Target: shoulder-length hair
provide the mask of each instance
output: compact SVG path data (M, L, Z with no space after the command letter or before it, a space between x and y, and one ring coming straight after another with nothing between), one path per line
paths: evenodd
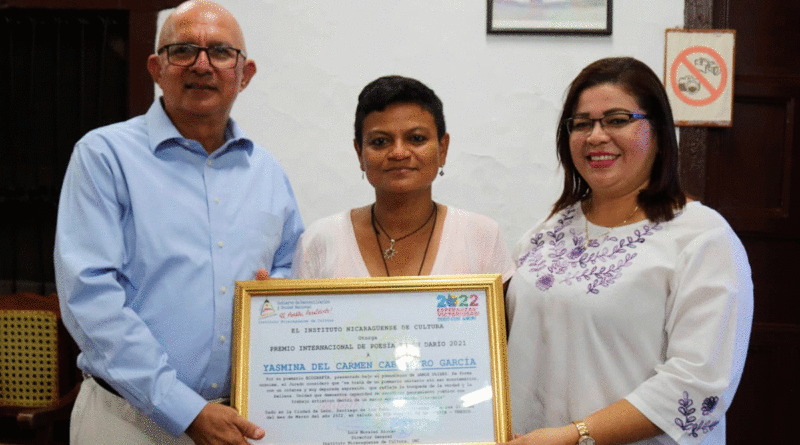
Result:
M603 84L612 84L621 88L633 97L645 113L649 116L648 121L655 133L657 154L651 170L647 187L641 190L637 197L638 204L644 211L648 219L655 222L668 221L674 218L675 210L683 208L686 202L686 197L680 186L678 170L678 146L672 112L665 89L657 75L644 63L636 59L628 57L599 59L583 69L570 85L562 111L557 132L557 156L564 170L564 186L561 195L552 208L551 216L563 209L591 197L591 188L577 170L572 159L566 120L574 114L581 93L587 89Z

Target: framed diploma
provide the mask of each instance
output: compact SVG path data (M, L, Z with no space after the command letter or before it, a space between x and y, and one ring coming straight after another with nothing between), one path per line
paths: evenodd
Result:
M505 315L500 274L484 275L257 281L237 282L234 316L232 404L242 415L265 429L267 437L256 443L339 445L406 444L491 444L512 439L507 379Z

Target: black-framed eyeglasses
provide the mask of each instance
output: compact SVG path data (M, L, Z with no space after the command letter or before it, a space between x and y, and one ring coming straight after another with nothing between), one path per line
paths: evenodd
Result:
M240 49L224 45L216 45L208 47L204 47L188 43L176 43L165 45L158 49L157 53L160 54L166 51L167 59L168 63L178 66L190 66L194 65L201 51L205 52L210 64L215 68L220 69L224 69L233 68L238 61L238 56L241 54L246 57Z
M565 120L565 124L567 129L570 134L588 135L594 128L596 122L599 122L602 128L606 131L614 132L615 130L619 130L625 127L634 121L641 119L649 119L648 115L636 112L624 112L620 111L607 114L600 118L594 119L586 117L572 117Z

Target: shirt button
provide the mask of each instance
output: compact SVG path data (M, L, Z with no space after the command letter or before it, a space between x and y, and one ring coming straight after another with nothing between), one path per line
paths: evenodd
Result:
M213 388L211 389L216 389L218 387L217 383L212 383L211 387Z
M221 200L220 199L219 197L218 197L214 199L215 203L219 204Z
M222 286L220 290L221 290L221 293L225 294L227 290L228 289L224 286Z
M211 166L212 165L212 161L210 160L208 160L207 163L208 166Z
M225 342L226 338L225 336L220 336L219 339L220 342Z
M224 245L224 242L223 241L219 241L218 244L218 245L221 249Z

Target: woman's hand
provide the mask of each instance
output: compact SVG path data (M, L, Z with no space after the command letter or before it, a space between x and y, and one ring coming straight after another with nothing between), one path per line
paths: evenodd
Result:
M571 424L556 428L547 428L535 430L527 434L520 436L518 433L513 440L502 445L576 445L579 439L579 435L576 428Z
M583 419L587 426L592 436L598 443L609 444L625 444L656 436L663 432L627 400L622 399ZM522 436L517 435L508 445L577 445L580 436L576 426L571 423L560 427L539 429Z

